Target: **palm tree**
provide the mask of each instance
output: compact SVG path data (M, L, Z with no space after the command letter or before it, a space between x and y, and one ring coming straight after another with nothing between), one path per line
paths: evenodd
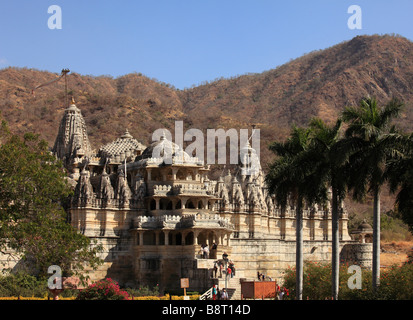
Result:
M350 162L352 167L350 178L351 178L349 187L354 190L354 198L360 200L364 198L367 192L372 192L374 197L373 222L373 262L372 283L374 288L378 288L380 276L380 195L381 187L385 181L385 176L386 162L391 158L395 151L394 141L398 139L399 136L395 130L390 128L390 121L399 115L402 105L397 99L393 99L383 108L378 107L375 98L368 97L362 99L357 107L348 107L343 111L342 116L343 121L349 124L345 133L346 139L351 139L357 151L353 154Z
M331 189L332 229L332 296L334 300L338 300L339 284L339 207L346 194L347 188L346 186L347 182L346 178L347 174L345 166L348 160L349 151L347 142L341 139L340 135L342 123L340 119L330 127L320 119L313 119L310 124L312 134L308 157L312 159L313 172L310 178L311 184L313 188L312 193L308 196L311 198L326 199L328 190Z
M412 212L413 204L413 132L410 135L402 136L402 142L398 145L399 151L394 157L388 161L387 166L386 176L388 180L391 193L397 193L395 204L396 210L400 214L402 219L409 227L413 233L413 216Z
M302 300L303 282L303 212L304 202L309 185L306 181L308 167L305 166L301 155L308 149L310 132L308 129L293 127L290 137L284 142L275 142L270 145L269 149L275 153L279 157L270 165L270 169L266 177L266 182L270 193L275 195L278 204L284 209L287 205L290 198L295 201L296 205L296 300Z

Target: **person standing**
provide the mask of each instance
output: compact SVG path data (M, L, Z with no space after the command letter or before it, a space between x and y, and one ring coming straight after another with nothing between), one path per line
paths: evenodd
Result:
M235 274L235 267L233 262L232 261L231 259L229 262L229 266L231 270L231 275L234 276Z
M212 294L213 300L216 300L217 296L217 290L216 285L214 285L212 290Z
M282 288L279 293L278 298L279 300L283 300L283 299L285 292L284 293L284 288Z
M217 257L217 246L218 246L214 241L211 248L211 250L210 254L211 258L216 259Z
M216 278L217 278L218 262L219 261L214 261L213 272L213 277Z
M209 248L207 244L204 248L204 259L208 259L209 257Z
M221 297L221 299L224 300L228 300L228 294L225 288L222 290Z
M227 270L227 277L228 275L231 279L232 278L232 274L231 269L228 265Z
M202 245L201 246L201 251L200 249L201 258L205 259L205 248L204 250L205 246L204 244Z

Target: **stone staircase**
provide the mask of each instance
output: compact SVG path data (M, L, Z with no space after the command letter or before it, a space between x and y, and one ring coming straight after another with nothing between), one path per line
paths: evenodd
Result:
M242 272L239 272L237 269L235 274L232 278L228 275L227 282L227 289L229 300L241 300L241 286L240 279L243 278ZM218 282L218 286L220 290L224 288L225 288L225 274L224 271L221 278L217 278Z
M227 282L227 288L228 296L229 300L241 300L241 285L240 280L244 278L244 270L236 270L235 274L232 278L228 275ZM208 269L208 273L212 276L212 270L213 263L217 259L196 259L196 268L201 269ZM226 274L223 269L221 277L219 271L217 273L217 278L211 278L212 282L211 288L215 283L221 291L225 286L225 280ZM209 295L207 293L210 289L205 293L205 299L209 299Z

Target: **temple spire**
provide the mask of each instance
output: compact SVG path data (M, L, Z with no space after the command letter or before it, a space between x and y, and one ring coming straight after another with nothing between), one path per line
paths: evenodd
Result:
M65 111L61 121L58 134L56 138L54 146L52 150L56 157L62 160L67 168L72 171L73 167L77 167L78 163L83 161L83 158L90 156L91 148L87 133L85 122L80 110L75 104L74 98L72 96L72 103Z

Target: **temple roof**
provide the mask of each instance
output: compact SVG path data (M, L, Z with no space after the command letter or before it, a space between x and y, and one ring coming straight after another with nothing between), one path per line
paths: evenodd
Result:
M365 219L362 222L355 231L351 232L354 234L372 234L373 232L373 228L367 223Z
M124 134L119 138L114 141L103 146L99 150L99 155L103 158L109 158L113 161L118 161L116 162L122 161L129 156L136 155L135 151L139 151L142 152L145 148L145 146L137 140L133 138L133 136L126 130ZM119 157L119 159L115 158Z
M151 158L153 158L169 156L169 157L180 151L180 147L176 144L166 138L165 134L162 134L162 135L159 140L154 142L150 144L150 146L146 148L142 154L142 159Z
M150 166L176 165L203 166L203 160L191 156L186 152L177 144L173 142L166 137L165 133L162 133L158 141L155 141L148 146L143 152L142 154L137 156L135 160L135 166L143 166L152 165Z

